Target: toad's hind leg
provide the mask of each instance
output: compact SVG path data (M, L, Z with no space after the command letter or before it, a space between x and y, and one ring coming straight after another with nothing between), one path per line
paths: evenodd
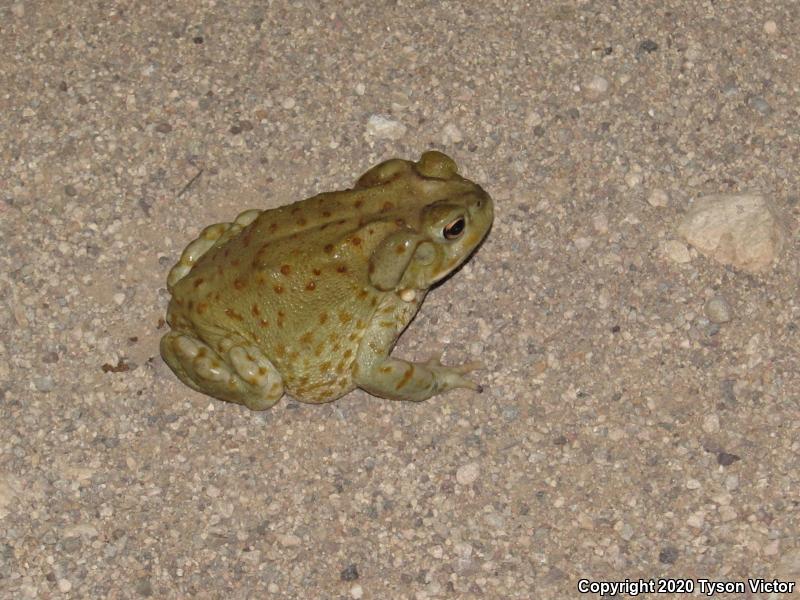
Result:
M162 337L160 347L162 357L179 378L187 385L198 391L223 400L244 405L253 410L265 410L274 405L283 395L283 384L282 377L269 360L258 348L248 345L232 345L227 339L220 345L225 351L220 355L205 343L192 335L171 331Z
M167 280L168 288L171 292L176 284L187 275L197 261L213 247L223 244L240 232L257 218L262 211L257 209L252 209L239 214L232 223L218 223L205 227L200 235L186 246L179 260L170 270Z

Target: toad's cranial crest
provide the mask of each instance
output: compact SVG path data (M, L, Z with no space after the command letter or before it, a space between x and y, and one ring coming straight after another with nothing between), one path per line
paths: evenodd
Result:
M233 222L208 225L187 247L167 278L171 296L167 317L171 330L160 340L163 359L185 384L200 392L258 410L270 408L285 392L303 402L320 403L334 400L357 387L386 398L419 401L455 387L480 389L464 375L478 365L447 367L438 362L412 363L389 356L396 340L415 315L429 287L462 264L488 233L493 219L493 201L481 187L459 175L454 161L442 153L429 151L416 162L394 159L381 163L360 177L352 189L326 193L276 209L243 211Z

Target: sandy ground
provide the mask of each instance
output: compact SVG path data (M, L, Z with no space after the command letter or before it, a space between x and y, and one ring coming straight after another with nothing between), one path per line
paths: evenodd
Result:
M578 582L673 578L744 581L749 577L800 579L800 358L800 240L800 4L791 0L634 2L278 2L0 2L0 594L4 598L579 598ZM445 151L496 199L496 221L488 239L465 268L432 292L395 352L417 360L444 349L446 363L481 358L485 394L455 391L420 404L384 401L357 391L331 405L312 406L285 399L269 412L256 413L197 394L178 382L157 354L166 304L165 273L202 227L252 207L271 207L349 185L370 166L389 157L416 158L429 147ZM772 268L755 276L695 253L682 265L661 251L694 199L707 193L755 191L768 196L787 231L787 244ZM721 324L709 321L703 307L712 296L724 297L733 318Z

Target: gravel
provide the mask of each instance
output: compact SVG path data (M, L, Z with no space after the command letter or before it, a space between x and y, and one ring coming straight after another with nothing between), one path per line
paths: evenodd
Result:
M800 16L791 0L726 2L378 3L247 2L79 2L56 2L10 2L1 10L3 71L0 121L0 598L31 598L573 598L579 578L615 580L670 576L734 580L799 576L798 429L800 294L799 216ZM287 399L259 415L203 396L181 385L157 355L166 307L166 274L185 246L207 224L226 221L248 207L274 207L324 191L349 187L368 167L391 157L416 158L429 147L445 151L496 199L495 227L469 263L433 290L394 352L421 361L443 350L445 364L481 360L482 395L460 389L418 404L380 400L357 391L331 405L307 406ZM686 245L675 230L699 197L747 193L765 197L785 238L778 254L755 273Z

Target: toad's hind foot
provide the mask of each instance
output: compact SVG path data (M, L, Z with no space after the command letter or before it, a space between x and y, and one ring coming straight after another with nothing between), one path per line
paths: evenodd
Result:
M202 341L190 335L171 331L162 337L160 345L161 354L167 364L184 383L198 391L226 401L242 404L253 410L265 410L274 405L283 395L283 384L281 376L269 360L258 348L247 345L222 345L229 346L223 357Z

